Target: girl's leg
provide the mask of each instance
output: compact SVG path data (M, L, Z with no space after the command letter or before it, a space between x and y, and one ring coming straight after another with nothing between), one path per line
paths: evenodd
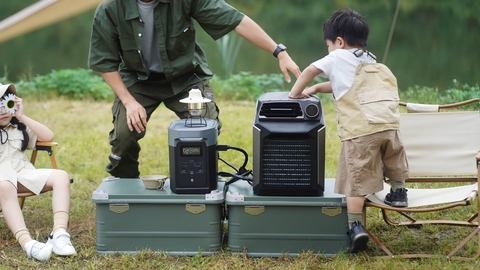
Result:
M70 181L68 173L62 170L54 170L47 180L44 189L53 189L52 202L52 207L54 219L53 229L48 239L47 244L53 245L53 252L58 255L67 256L76 254L76 251L70 240L70 235L67 231L68 227L70 204Z
M52 251L52 247L44 244L32 239L30 233L26 227L22 212L18 202L17 190L13 184L9 181L0 181L0 202L5 220L8 226L15 236L17 241L26 252L28 256L40 260L45 261L49 259Z
M9 181L0 181L0 203L2 207L4 218L8 226L15 236L20 245L25 249L25 243L32 239L27 229L21 209L18 202L17 190L13 184Z
M53 190L52 201L52 208L54 216L53 232L55 232L59 229L68 229L68 225L70 205L70 181L68 173L62 170L55 170L48 178L44 188L45 189L49 190L49 189Z

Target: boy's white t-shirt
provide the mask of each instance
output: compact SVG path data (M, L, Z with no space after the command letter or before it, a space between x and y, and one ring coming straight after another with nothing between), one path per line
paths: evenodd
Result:
M352 53L357 49L344 50L346 49L336 49L323 58L312 63L311 65L324 72L318 76L330 79L333 95L337 100L343 96L351 87L353 83L357 66L362 63L375 63L376 61L373 54L365 52L359 58Z

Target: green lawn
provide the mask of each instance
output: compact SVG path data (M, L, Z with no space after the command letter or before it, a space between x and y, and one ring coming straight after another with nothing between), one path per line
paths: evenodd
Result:
M95 205L91 199L92 192L97 188L103 178L108 176L104 169L109 154L108 133L111 128L110 102L100 101L75 101L59 98L37 101L24 101L27 115L50 126L56 134L55 140L60 144L55 151L59 167L69 172L75 182L71 188L71 203L72 241L77 249L78 255L70 258L53 256L48 263L42 263L28 259L18 244L1 248L1 258L0 269L193 269L480 269L480 259L474 262L452 261L444 259L427 259L409 260L397 259L385 260L373 258L377 255L383 255L380 249L371 241L367 252L356 255L344 253L331 257L318 256L308 253L293 258L286 256L279 258L249 258L243 255L232 254L225 250L213 256L170 256L149 252L144 252L134 255L100 255L96 253L95 238ZM470 229L426 226L422 229L392 228L383 222L378 211L369 209L367 218L369 228L383 239L388 246L403 252L435 252L446 254L452 245L452 240L468 233ZM167 134L169 123L177 118L162 106L151 118L146 138L141 141L143 148L140 159L142 175L155 174L168 174L168 149ZM220 102L223 129L218 143L239 147L247 151L250 157L248 168L252 169L252 127L256 105L251 102ZM24 213L28 227L35 238L43 240L50 231L52 224L52 217L50 205L50 193L27 199ZM340 143L336 134L335 117L330 103L325 108L327 123L326 177L334 177ZM242 164L243 156L234 151L227 151L220 154L222 158L237 166ZM12 234L2 220L0 224L0 236L12 238ZM47 155L40 155L37 160L37 167L46 167L50 164ZM462 254L472 255L478 240L474 240ZM466 210L448 212L444 215L463 215ZM219 163L219 171L231 171L229 167Z

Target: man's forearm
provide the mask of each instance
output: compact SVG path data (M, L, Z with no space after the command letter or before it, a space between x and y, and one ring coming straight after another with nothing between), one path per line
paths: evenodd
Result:
M125 106L130 100L134 99L133 97L128 90L123 82L119 73L119 72L115 71L113 72L109 72L101 73L102 76L106 82L122 102Z

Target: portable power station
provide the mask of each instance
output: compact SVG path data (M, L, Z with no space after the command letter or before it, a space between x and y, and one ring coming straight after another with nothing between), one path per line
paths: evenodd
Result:
M168 134L169 150L170 186L172 192L179 194L206 194L217 188L218 172L218 157L216 147L217 147L218 133L217 121L210 119L203 119L207 125L191 126L186 125L186 120L178 120L171 123Z

